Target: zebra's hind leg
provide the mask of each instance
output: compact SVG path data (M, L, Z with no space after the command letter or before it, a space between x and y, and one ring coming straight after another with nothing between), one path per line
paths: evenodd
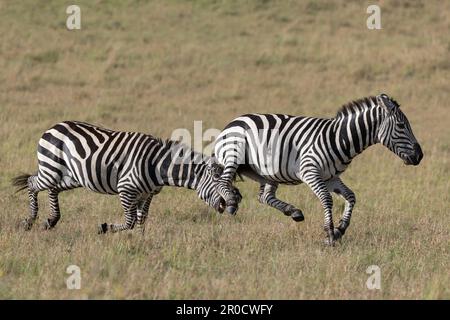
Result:
M25 189L27 189L29 201L29 216L20 222L20 227L27 231L31 229L38 216L38 193L44 189L39 185L37 181L38 179L37 175L31 175L25 174L14 178L13 183L14 186L18 187L18 191Z
M119 191L120 200L125 214L125 223L121 224L110 224L104 223L99 226L98 233L100 234L110 232L114 233L116 232L133 229L136 223L137 219L137 206L139 197L138 197L137 193L128 191Z
M48 190L48 194L50 206L50 212L49 216L42 226L44 230L48 230L54 228L60 219L61 216L60 211L58 195L63 191L74 189L80 187L79 183L71 177L67 176L63 176L56 186Z
M28 188L29 207L30 213L28 217L21 221L21 225L23 229L27 231L31 230L32 227L38 216L38 191L35 191L30 188Z
M291 217L294 221L299 222L304 220L304 216L301 210L298 209L292 205L276 198L276 191L279 185L272 183L264 183L266 184L261 184L258 199L261 203L266 204L280 211L286 215Z
M44 230L48 230L53 228L54 227L55 227L61 216L60 213L59 202L58 198L59 190L55 189L50 189L48 192L50 207L50 214L46 221L44 221L43 226L42 226Z

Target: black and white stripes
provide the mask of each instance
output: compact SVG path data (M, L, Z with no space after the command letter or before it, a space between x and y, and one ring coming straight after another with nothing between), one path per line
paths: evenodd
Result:
M421 148L413 134L410 124L397 102L385 94L351 102L341 108L335 117L330 119L273 114L249 114L241 116L230 122L216 139L214 157L207 157L175 141L165 141L142 133L113 131L82 122L68 121L57 124L45 132L39 142L37 155L39 164L36 175L22 175L15 178L12 183L21 190L28 189L30 215L23 222L25 229L30 229L38 216L37 192L48 190L51 213L43 225L47 229L54 227L60 218L58 196L60 192L80 187L104 194L118 194L125 214L125 222L121 224L102 224L99 229L102 233L132 229L135 225L144 226L152 199L165 186L177 186L196 190L200 198L221 213L226 207L227 212L234 214L242 197L239 192L232 184L237 172L260 183L259 201L277 209L297 221L304 220L303 211L277 198L276 193L279 184L293 184L306 183L320 200L324 210L324 228L327 235L327 243L332 244L344 234L349 225L356 200L355 195L340 178L354 157L373 144L380 143L396 154L408 165L418 165L423 157ZM331 193L335 193L345 199L345 209L338 225L334 227L332 213L333 201Z
M349 224L355 201L355 195L342 181L339 177L346 169L355 156L371 145L380 142L401 158L407 164L418 165L422 158L422 151L413 134L408 121L396 101L384 94L374 97L370 97L354 101L342 107L335 118L329 119L306 117L300 117L278 114L250 114L239 117L228 124L216 140L215 152L218 162L224 166L224 170L217 186L218 191L226 201L227 211L233 214L237 211L237 200L233 195L232 182L237 171L261 183L259 201L275 208L297 221L303 220L303 213L293 206L276 198L275 193L279 184L291 184L306 183L320 200L325 212L324 228L328 237L328 243L332 244L344 234ZM341 196L347 201L344 212L338 227L334 228L332 216L332 200L331 191Z
M38 211L37 193L48 189L51 212L44 225L46 229L54 227L60 218L58 194L63 191L81 187L105 194L118 194L125 214L125 224L102 224L100 230L102 232L132 229L136 223L140 226L144 225L152 198L164 186L177 186L196 190L200 198L220 212L224 209L224 201L216 191L214 184L220 175L222 168L213 164L210 158L194 151L182 144L172 141L163 141L149 135L133 132L119 132L76 121L67 121L58 124L47 130L39 141L37 154L39 164L37 174L17 176L12 183L20 189L27 189L30 203L30 216L23 222L26 229L30 229L37 217ZM232 191L240 198L237 188Z

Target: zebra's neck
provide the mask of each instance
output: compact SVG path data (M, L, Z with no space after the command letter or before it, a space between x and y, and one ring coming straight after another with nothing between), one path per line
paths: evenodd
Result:
M376 97L371 97L352 102L341 109L333 120L332 126L336 143L339 147L339 152L342 162L348 163L357 155L370 146L379 142L378 137L378 130L384 116L384 111L376 103Z
M201 177L206 166L205 161L207 160L203 154L194 151L185 145L171 141L165 141L161 152L158 156L158 159L152 161L152 166L159 166L158 175L159 173L158 180L162 185L185 187L191 189L197 189L201 179Z

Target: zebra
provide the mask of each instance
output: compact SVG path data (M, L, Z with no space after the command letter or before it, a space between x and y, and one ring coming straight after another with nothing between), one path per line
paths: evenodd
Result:
M223 172L216 186L218 191L226 202L226 211L231 214L235 214L238 208L238 199L233 196L231 186L236 173L246 176L260 183L258 200L262 203L271 206L298 221L304 220L303 212L290 204L278 199L275 194L279 184L299 184L303 182L308 185L319 199L324 211L324 229L327 235L326 243L331 245L343 236L350 223L351 216L356 200L354 192L344 184L340 176L350 164L354 157L373 144L381 143L403 160L406 165L418 165L423 157L422 150L413 133L407 118L394 99L383 93L377 96L371 96L347 103L337 112L336 117L329 119L294 116L279 114L246 114L232 120L216 138L213 155L218 163L224 166ZM332 216L332 198L331 193L335 193L345 199L345 208L338 227L334 228Z
M185 145L171 140L163 140L143 133L114 131L80 121L65 121L55 125L46 131L39 140L37 152L38 170L36 174L24 174L13 178L13 185L17 187L17 191L28 189L30 215L21 224L26 231L31 229L38 215L38 193L47 189L51 211L49 217L44 223L43 229L53 229L61 217L58 198L60 192L81 187L103 194L118 195L125 214L125 222L121 224L101 224L98 233L115 232L134 228L135 224L143 231L151 202L154 196L160 192L163 186L177 186L196 190L199 198L219 212L223 212L225 205L224 199L216 192L215 184L220 176L222 168L212 162L212 158L194 151ZM232 189L238 199L242 197L237 189Z

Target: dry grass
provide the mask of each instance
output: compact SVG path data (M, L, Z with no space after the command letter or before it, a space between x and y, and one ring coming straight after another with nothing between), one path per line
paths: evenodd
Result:
M82 10L82 31L69 32L65 29L66 5L63 1L46 1L45 5L32 1L0 2L0 207L0 298L278 298L295 299L336 298L389 299L412 298L450 298L449 255L449 203L450 149L449 82L450 78L449 3L441 1L382 1L382 31L370 31L365 26L367 2L276 1L192 1L85 1L77 1ZM169 137L174 128L193 128L193 120L203 120L204 128L220 128L237 115L250 112L271 112L332 117L340 105L352 99L383 92L393 95L402 105L424 150L425 158L419 167L405 167L400 160L380 146L373 147L356 159L343 178L356 193L358 200L351 226L343 241L333 249L322 245L322 211L319 203L305 186L280 188L279 197L297 205L305 211L306 221L298 224L256 201L257 184L249 182L239 183L244 199L237 217L216 215L187 190L166 188L154 201L146 234L142 237L135 233L100 236L95 234L96 224L123 220L118 198L78 190L61 195L63 219L54 231L46 232L36 229L26 233L15 228L15 223L27 214L27 200L25 194L15 195L8 181L18 172L36 170L36 142L47 127L62 120L79 119L118 129L148 132L161 137ZM382 291L366 289L366 268L374 263L382 269ZM82 290L67 290L65 269L70 264L81 266ZM49 205L41 194L41 217L45 217ZM343 207L341 200L336 200L336 218Z

